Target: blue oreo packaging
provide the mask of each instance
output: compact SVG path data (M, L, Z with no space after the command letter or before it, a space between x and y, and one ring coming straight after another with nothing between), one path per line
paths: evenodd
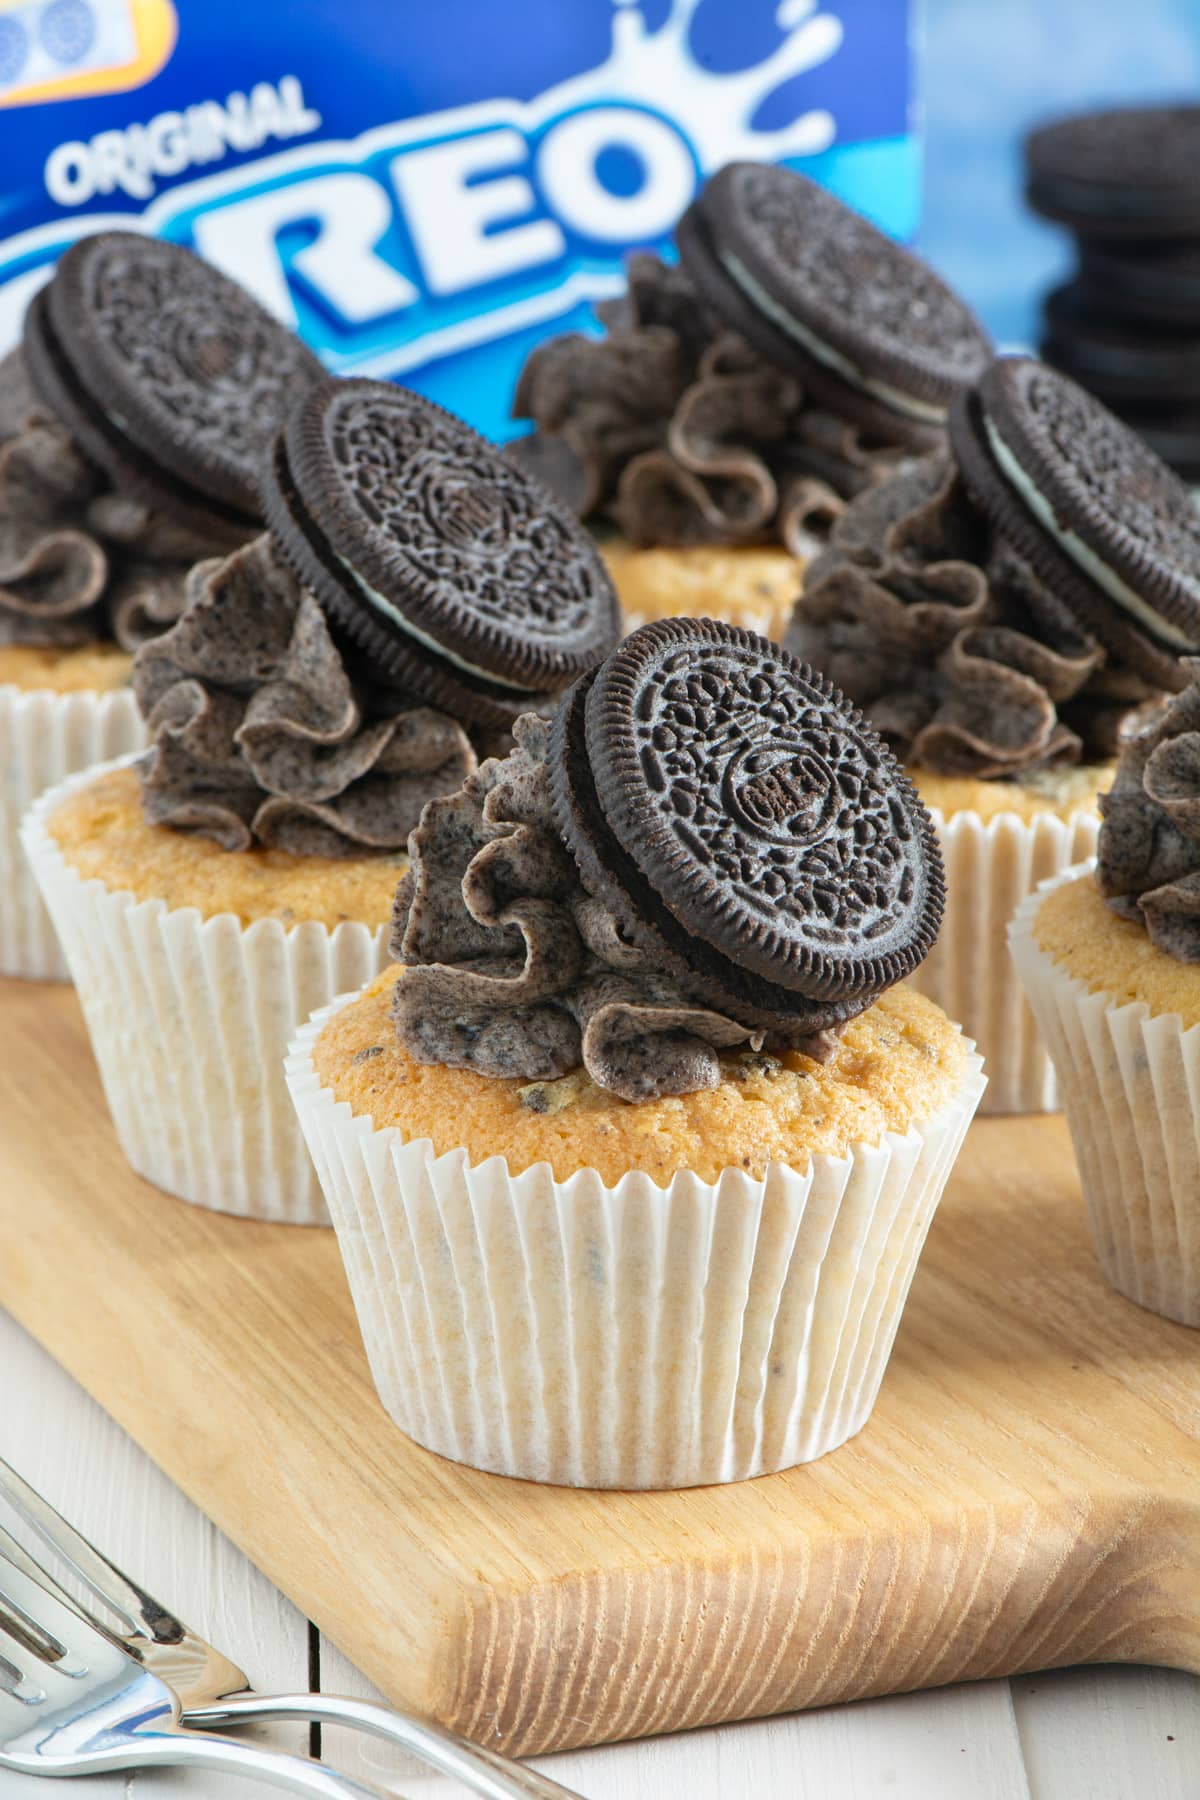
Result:
M145 230L187 244L234 276L307 337L333 372L393 377L413 385L498 439L512 434L509 408L517 373L533 342L551 333L596 327L590 303L621 290L623 259L639 246L669 250L672 227L705 175L731 159L785 161L821 181L898 237L914 232L919 186L906 0L253 0L0 0L0 351L18 342L24 308L62 250L80 235L108 227Z

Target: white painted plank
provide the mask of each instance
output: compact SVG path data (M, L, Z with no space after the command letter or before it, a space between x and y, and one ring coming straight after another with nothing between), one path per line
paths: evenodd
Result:
M881 1700L539 1759L536 1765L590 1800L738 1800L838 1795L838 1800L917 1800L1030 1800L1007 1683L994 1681ZM326 1731L327 1751L342 1765L370 1778L396 1780L414 1800L459 1800L465 1791L457 1784L429 1774L381 1744ZM322 1641L322 1688L376 1698L373 1688L333 1646ZM1072 1800L1066 1788L1055 1799Z
M1123 1667L1067 1670L1013 1679L1012 1686L1015 1712L1030 1780L1031 1800L1190 1800L1200 1795L1200 1678L1170 1669Z
M550 1759L543 1765L596 1800L657 1795L673 1800L749 1800L772 1795L818 1800L834 1795L847 1800L924 1800L1030 1800L1006 1684L998 1682L940 1690L923 1695L881 1699L582 1755ZM627 1781L636 1769L636 1785Z
M307 1689L308 1629L306 1620L184 1497L95 1403L7 1315L0 1311L0 1453L121 1566L246 1668L255 1687ZM131 1782L132 1800L158 1800L186 1792L207 1800L199 1784L164 1775L144 1775ZM301 1753L308 1746L305 1726L281 1726L260 1734L261 1740ZM70 1785L76 1800L115 1800L121 1789L108 1780L95 1779ZM247 1800L262 1793L261 1785L223 1778L220 1800ZM16 1797L29 1782L0 1774L0 1800ZM197 1405L212 1404L212 1398L197 1394Z

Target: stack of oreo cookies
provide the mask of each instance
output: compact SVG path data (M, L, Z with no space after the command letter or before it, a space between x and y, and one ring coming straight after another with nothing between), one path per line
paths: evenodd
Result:
M1200 105L1102 111L1059 121L1036 130L1026 142L1027 194L1034 211L1074 231L1079 255L1075 276L1046 297L1042 356L1076 379L1131 425L1185 478L1200 482Z

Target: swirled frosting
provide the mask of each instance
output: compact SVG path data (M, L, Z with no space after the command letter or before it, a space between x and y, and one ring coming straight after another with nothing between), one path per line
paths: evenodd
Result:
M1153 692L1133 673L1107 662L1101 645L1081 628L1048 588L976 512L949 457L937 453L906 462L888 480L856 498L835 527L829 546L811 565L785 641L793 652L820 669L861 708L903 761L943 774L1003 780L1112 756L1121 717Z
M662 958L629 940L609 910L589 892L554 823L546 760L550 725L532 713L517 720L511 754L483 763L458 794L432 802L409 841L410 867L397 890L392 949L406 969L395 990L394 1015L400 1043L416 1061L470 1068L483 1075L537 1082L556 1079L582 1067L597 1085L631 1101L711 1089L722 1079L720 1054L746 1046L753 1054L770 1045L767 1037L697 1000L661 963ZM831 1052L836 1034L826 1031L787 1043L820 1060Z
M1096 875L1099 890L1115 913L1143 925L1154 945L1181 962L1200 963L1200 659L1187 659L1183 665L1190 678L1190 686L1133 716L1123 735L1113 787L1100 801L1102 816Z
M172 623L183 609L186 570L192 560L211 551L211 546L118 490L80 454L67 430L34 393L19 349L0 360L0 643L69 647L108 638L131 650Z
M849 498L887 473L902 452L874 441L853 424L810 400L801 381L771 365L710 311L683 270L641 253L629 262L626 295L595 308L607 330L602 339L571 333L538 345L523 368L514 402L514 416L533 420L536 434L510 445L511 453L562 493L582 516L605 515L636 545L733 544L779 540L798 555L810 549L812 534L824 535Z
M277 560L265 534L226 558L197 564L188 575L186 611L171 629L138 651L133 686L153 739L141 769L143 804L149 821L205 834L232 851L258 844L298 854L340 856L402 850L428 798L452 793L475 767L475 754L463 727L444 714L371 684L348 650L336 641L322 609Z

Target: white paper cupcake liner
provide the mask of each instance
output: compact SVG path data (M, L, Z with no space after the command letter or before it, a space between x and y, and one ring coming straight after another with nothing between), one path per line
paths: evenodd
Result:
M1095 853L1100 818L1083 811L1067 822L1048 812L1028 821L1008 812L985 823L976 812L960 812L947 819L933 810L946 870L947 902L941 932L932 952L910 979L911 985L935 1001L977 1044L987 1063L988 1089L980 1112L988 1115L1056 1111L1060 1105L1054 1067L1033 1014L1014 975L1006 941L1007 928L1020 902L1044 880Z
M20 821L37 796L79 770L141 749L144 731L132 689L60 694L5 685L0 686L0 975L47 980L68 980L67 966L20 842Z
M1010 930L1012 955L1054 1060L1080 1171L1093 1241L1104 1274L1113 1287L1137 1304L1186 1325L1200 1327L1200 1025L1184 1030L1178 1014L1152 1014L1145 1002L1120 1003L1067 974L1034 940L1034 918L1048 890L1090 872L1090 861L1049 880L1019 908Z
M812 1460L860 1430L874 1403L926 1233L984 1084L977 1056L954 1098L922 1127L839 1157L817 1156L805 1175L775 1163L762 1181L730 1169L713 1185L681 1173L664 1190L638 1172L607 1188L593 1169L557 1183L544 1162L514 1177L498 1155L472 1168L463 1149L436 1156L428 1139L406 1142L395 1127L379 1130L320 1085L313 1063L314 1041L345 998L318 1013L295 1038L287 1063L288 1083L333 1216L375 1382L384 1405L400 1429L433 1451L484 1470L538 1481L587 1487L672 1488L736 1480Z
M386 962L387 929L347 921L332 930L315 921L286 928L274 918L244 926L231 913L204 919L196 908L170 908L160 899L139 900L74 873L45 827L48 814L69 794L107 769L92 769L69 779L36 801L23 826L24 845L75 982L119 1142L133 1168L152 1183L194 1204L247 1217L297 1224L329 1224L328 1213L284 1084L283 1061L291 1034L313 1009L373 977Z

